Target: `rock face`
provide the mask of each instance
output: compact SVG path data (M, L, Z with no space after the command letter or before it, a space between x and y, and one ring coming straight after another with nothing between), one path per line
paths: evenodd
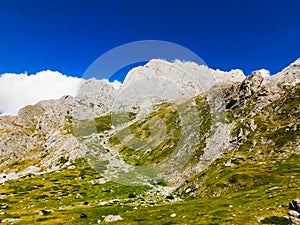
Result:
M299 213L300 213L300 200L299 199L296 199L292 200L289 204L289 209L290 209Z
M226 72L211 69L206 66L202 65L198 65L192 62L186 62L176 61L172 63L163 60L157 59L153 59L144 66L140 66L133 69L128 73L124 81L124 87L131 85L141 79L151 79L155 78L168 80L169 82L180 83L179 86L186 86L185 88L192 94L196 94L200 91L209 89L210 88L218 83L228 83L241 82L246 78L242 71L237 69Z
M83 81L80 87L79 91L72 104L72 117L79 120L86 120L101 116L101 115L109 113L113 104L114 100L116 97L118 90L111 84L105 80L99 80L92 79L85 81Z
M259 71L254 72L254 73L246 78L241 84L237 83L231 86L225 97L226 101L226 109L233 109L242 104L246 103L248 99L252 98L256 98L257 100L255 107L251 113L254 114L258 112L267 105L273 102L278 99L286 93L286 88L292 88L300 83L300 59L298 59L280 72L272 76L263 78Z
M254 73L246 78L241 84L242 85L233 86L231 90L230 91L230 95L226 98L230 101L227 102L226 109L234 108L241 104L250 97L257 92L262 83L263 79L263 78L259 72L254 72Z
M293 200L289 203L289 207L290 211L289 210L288 214L290 217L290 221L291 219L292 223L296 224L300 224L300 218L299 220L300 214L300 201L299 199L295 199Z
M174 103L175 102L186 100L198 94L198 93L209 89L217 84L224 83L242 82L245 78L245 76L241 70L233 70L229 72L225 72L218 70L212 70L205 66L200 66L195 63L176 61L173 63L158 59L153 59L144 66L142 66L132 69L125 78L122 89L119 91L118 96L115 100L113 110L116 111L130 111L137 106L141 108L159 103L165 101Z
M43 101L34 106L28 106L20 110L17 117L7 116L0 116L0 142L1 166L5 166L17 160L21 160L26 166L36 166L40 167L53 168L62 161L70 159L71 160L82 156L79 144L76 138L65 130L67 117L71 114L71 105L73 101L72 97L66 96L58 100ZM18 169L25 169L27 167ZM22 162L20 166L22 167Z

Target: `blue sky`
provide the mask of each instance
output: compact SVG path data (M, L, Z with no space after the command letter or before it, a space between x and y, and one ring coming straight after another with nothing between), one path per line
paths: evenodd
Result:
M0 74L7 72L18 73L26 71L31 74L47 69L61 72L68 75L80 77L91 63L102 54L109 50L122 44L134 41L152 39L173 42L188 48L197 54L206 62L209 67L224 70L239 68L248 74L257 69L265 68L274 73L279 71L300 56L300 0L267 0L263 1L253 0L230 0L226 1L216 0L207 1L197 0L153 0L149 1L139 0L93 0L54 0L50 1L46 0L0 0Z

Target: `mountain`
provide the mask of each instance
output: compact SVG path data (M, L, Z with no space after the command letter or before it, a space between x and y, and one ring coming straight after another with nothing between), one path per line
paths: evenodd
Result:
M77 97L65 96L58 100L43 101L33 106L27 106L19 111L18 116L0 116L0 169L2 222L48 224L89 224L106 223L110 220L124 224L287 224L296 223L298 218L288 215L288 202L299 197L300 127L300 58L274 76L265 77L258 71L246 77L240 70L224 72L189 62L176 61L172 63L154 58L144 66L136 67L128 73L121 87L117 89L109 82L92 79L83 82Z

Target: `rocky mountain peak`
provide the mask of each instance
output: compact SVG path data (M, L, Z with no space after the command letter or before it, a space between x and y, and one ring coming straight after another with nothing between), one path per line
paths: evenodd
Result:
M149 61L146 65L137 67L131 70L127 75L124 81L123 86L127 86L132 84L137 81L143 79L165 79L181 85L190 84L185 87L192 93L208 89L218 83L229 83L240 82L244 80L245 76L241 70L236 69L226 72L219 70L215 70L211 69L205 65L199 65L193 62L185 62L178 60L173 61L175 62L168 62L164 60L160 59L154 59Z
M149 61L146 65L137 67L129 71L124 81L123 86L119 91L117 101L115 101L116 110L129 111L136 106L143 107L149 106L160 103L161 101L174 102L182 101L186 100L202 91L205 91L218 84L225 83L230 83L241 82L246 78L242 71L237 69L226 72L211 69L204 65L198 65L193 62L184 62L177 60L170 62L160 59L154 59Z

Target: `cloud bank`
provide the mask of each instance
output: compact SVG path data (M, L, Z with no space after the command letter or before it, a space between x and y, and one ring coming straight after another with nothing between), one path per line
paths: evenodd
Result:
M58 99L65 95L70 95L75 96L81 83L82 79L74 77L67 76L60 73L48 70L46 71L42 71L32 75L22 74L18 74L8 73L0 75L0 112L4 114L12 115L16 115L19 109L27 105L32 105L42 100L54 99Z
M111 84L115 89L120 89L122 85L122 83L120 81L116 80L115 80L112 82L111 82L107 80L107 82Z
M270 71L265 69L259 69L261 70L257 70L261 73L262 77L267 77L271 76Z

